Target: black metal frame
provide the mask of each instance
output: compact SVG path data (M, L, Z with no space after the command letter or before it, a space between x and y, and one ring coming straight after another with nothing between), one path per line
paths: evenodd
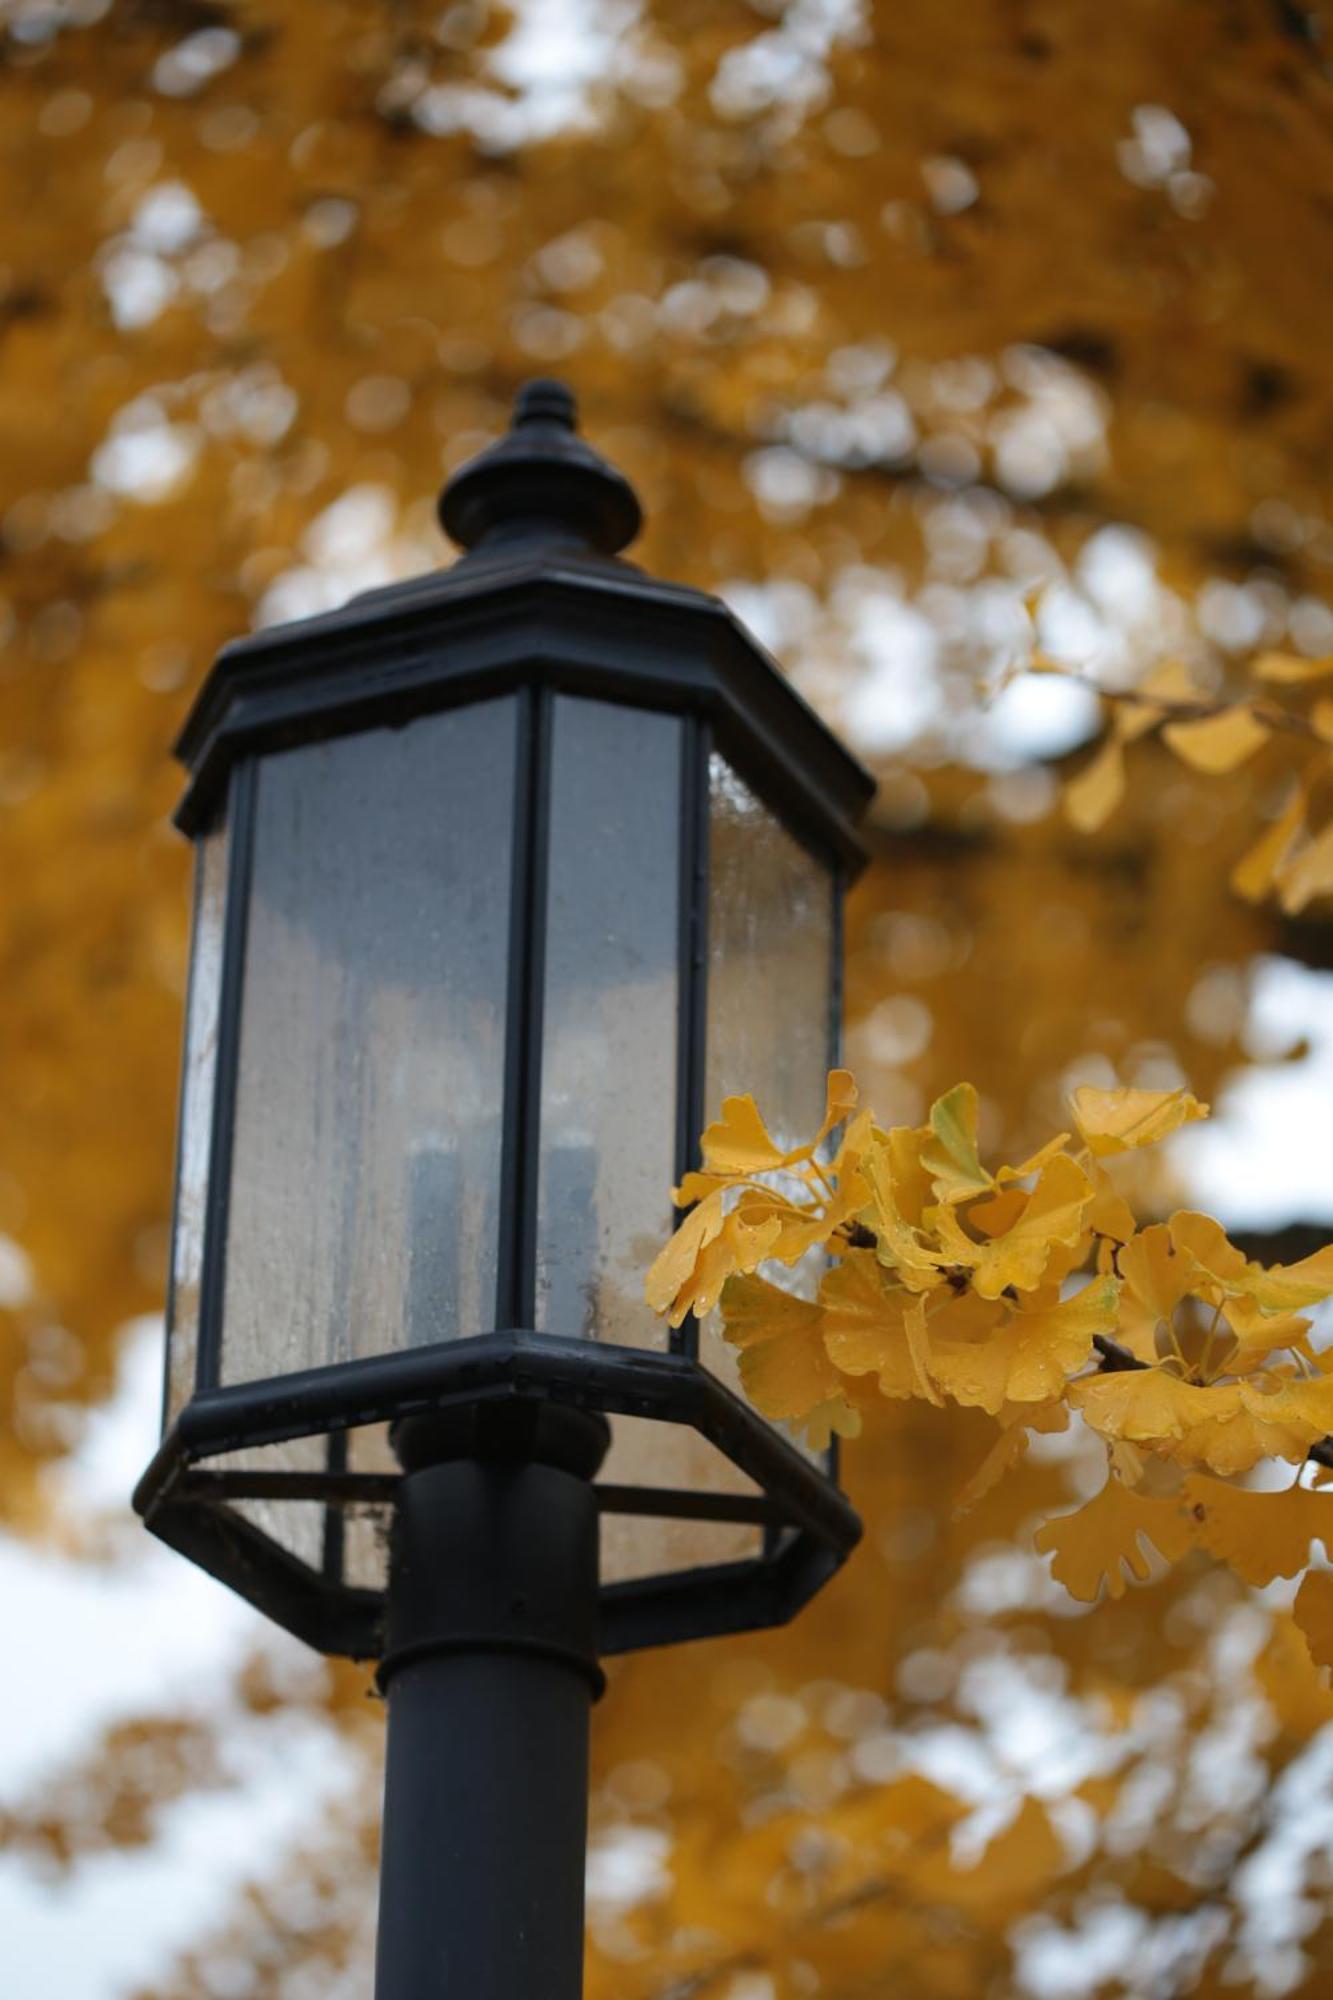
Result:
M241 1003L250 902L258 774L254 758L241 762L229 779L227 883L224 909L213 1107L209 1138L209 1169L204 1217L197 1342L196 1393L216 1387L220 1378L225 1269L241 1024Z
M177 746L192 775L177 821L196 837L226 808L229 844L217 1068L200 1296L196 1394L172 1424L134 1499L153 1531L321 1650L369 1658L381 1647L384 1595L341 1583L342 1506L392 1501L395 1480L346 1470L349 1429L459 1405L545 1401L693 1426L757 1483L758 1496L599 1488L601 1510L759 1524L765 1529L761 1557L602 1589L602 1643L607 1652L782 1622L816 1590L855 1544L860 1524L836 1486L836 1455L821 1470L698 1363L698 1327L688 1320L662 1352L645 1352L533 1332L543 968L554 700L568 693L681 718L676 1170L692 1166L703 1121L707 1012L710 756L715 747L793 836L827 867L833 907L830 1061L839 1053L842 888L864 859L854 828L874 786L717 599L647 578L629 565L533 537L477 550L448 572L366 595L339 612L255 636L223 651ZM268 754L318 739L383 727L509 693L518 701L496 1325L508 1329L253 1383L219 1386L229 1168L259 761ZM323 1571L301 1564L228 1503L244 1499L320 1499L326 1506ZM325 1471L314 1474L207 1469L218 1454L310 1435L329 1437Z
M832 1574L860 1536L858 1518L834 1482L718 1380L685 1356L646 1352L515 1330L442 1343L197 1394L180 1414L137 1488L133 1503L155 1533L321 1650L373 1658L380 1648L383 1595L342 1585L298 1562L223 1503L246 1497L386 1502L397 1488L391 1475L207 1472L207 1460L238 1450L464 1406L524 1401L691 1425L754 1480L761 1496L692 1495L682 1509L681 1496L634 1488L598 1488L602 1511L759 1523L795 1532L770 1556L602 1590L602 1645L608 1653L785 1621Z
M177 816L179 828L193 837L207 824L232 765L249 752L268 752L322 737L402 724L414 717L540 682L555 690L709 718L720 748L799 835L801 828L856 869L866 858L855 828L874 790L873 781L806 704L772 660L721 601L697 591L648 578L628 564L518 549L505 557L478 554L435 576L367 593L341 610L255 635L224 648L182 731L176 751L191 773Z

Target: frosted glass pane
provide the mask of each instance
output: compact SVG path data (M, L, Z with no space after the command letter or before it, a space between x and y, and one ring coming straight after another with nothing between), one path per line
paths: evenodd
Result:
M834 906L832 876L787 830L717 753L710 761L709 942L706 1095L708 1116L715 1116L725 1094L753 1093L775 1139L787 1144L812 1135L821 1122L831 1050L831 980Z
M612 1443L598 1476L599 1483L684 1491L697 1495L712 1493L757 1496L759 1487L701 1434L686 1426L615 1414L611 1419ZM762 1528L748 1523L700 1521L605 1513L601 1522L601 1581L608 1584L762 1555Z
M752 1525L663 1519L642 1519L606 1514L599 1523L601 1580L606 1585L629 1582L761 1557L763 1550L762 1529Z
M343 1579L350 1585L379 1591L387 1586L389 1542L393 1511L390 1505L375 1501L350 1504L343 1513ZM347 1470L359 1474L399 1474L402 1469L389 1441L389 1424L384 1423L353 1428L346 1435Z
M344 1523L343 1576L349 1586L379 1591L387 1588L389 1565L389 1542L392 1520L392 1508L374 1502L347 1508Z
M172 1420L193 1392L197 1358L205 1209L213 1122L228 846L223 826L203 837L197 852L195 903L181 1092L181 1114L169 1308L167 1422Z
M293 1501L255 1498L229 1502L236 1512L299 1560L316 1570L323 1567L325 1506L316 1500ZM214 1456L207 1461L208 1471L275 1473L323 1473L327 1463L327 1439L317 1436L294 1438L271 1446L253 1447Z
M347 1466L350 1471L360 1474L364 1473L397 1475L402 1469L390 1442L390 1424L385 1422L357 1427L347 1431Z
M832 875L787 830L719 754L710 761L709 943L706 1099L708 1117L715 1117L726 1094L752 1093L775 1139L787 1145L812 1136L822 1120L827 1076L833 1051L832 990L834 891ZM700 1327L700 1360L741 1394L736 1352L722 1337L719 1316L713 1313ZM765 1272L789 1290L812 1291L819 1268L805 1270Z
M239 1514L307 1567L319 1571L323 1564L325 1509L320 1503L308 1501L297 1502L261 1500L231 1502Z
M724 1453L691 1426L616 1413L610 1416L611 1445L597 1475L598 1483L662 1489L686 1489L695 1494L716 1493L758 1496L762 1488Z
M516 702L505 700L421 718L407 726L305 747L266 759L258 769L253 868L242 999L238 1085L227 1246L222 1380L233 1382L491 1330L494 1322L516 718Z
M678 897L682 724L677 718L564 696L554 706L536 1303L536 1327L566 1337L585 1336L635 1346L664 1346L664 1330L642 1300L644 1272L672 1227L677 1055Z

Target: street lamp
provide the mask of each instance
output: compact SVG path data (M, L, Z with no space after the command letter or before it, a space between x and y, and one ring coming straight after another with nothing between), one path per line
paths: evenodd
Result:
M450 570L362 595L339 611L259 633L225 649L199 695L178 747L191 775L178 820L198 850L168 1331L165 1436L134 1503L153 1531L318 1649L378 1661L390 1722L377 1991L384 2000L425 2000L456 1978L482 1999L579 1993L588 1713L602 1654L781 1622L832 1574L860 1532L829 1458L818 1459L750 1407L714 1321L667 1331L643 1303L643 1272L673 1223L669 1188L695 1161L696 1134L726 1092L754 1090L778 1138L815 1129L840 1030L840 908L871 783L721 603L618 560L642 519L633 489L577 436L570 392L544 380L520 392L510 432L445 486L440 519L466 553Z

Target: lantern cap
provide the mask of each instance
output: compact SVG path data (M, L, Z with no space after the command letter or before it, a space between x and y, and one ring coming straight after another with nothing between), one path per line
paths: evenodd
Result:
M438 502L439 519L447 534L467 551L508 549L518 542L554 547L584 546L603 556L614 556L635 538L643 521L640 503L630 483L577 434L577 402L571 390L561 381L541 377L522 385L516 396L509 430L503 439L460 468L447 483Z

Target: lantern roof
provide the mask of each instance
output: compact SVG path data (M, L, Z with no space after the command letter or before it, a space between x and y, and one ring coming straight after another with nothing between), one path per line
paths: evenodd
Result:
M721 599L694 587L654 578L619 555L641 526L642 509L630 483L577 434L575 397L562 383L539 379L520 389L507 435L451 476L439 499L439 519L465 553L448 568L357 594L339 609L254 632L222 649L187 718L175 749L192 776L177 819L188 833L206 826L233 760L252 751L282 748L321 735L402 722L418 713L499 692L533 678L595 697L709 713L723 741L739 739L750 765L853 865L862 857L856 827L874 791L874 781L797 692L768 653Z

